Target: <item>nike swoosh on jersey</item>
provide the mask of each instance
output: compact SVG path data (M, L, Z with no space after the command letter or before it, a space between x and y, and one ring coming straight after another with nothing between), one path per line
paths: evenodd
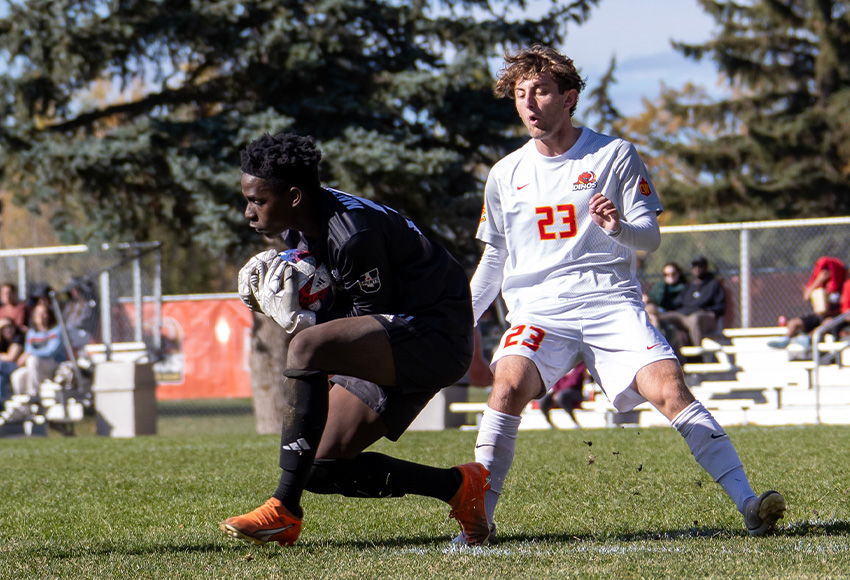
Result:
M646 347L647 350L651 350L656 347L660 345L662 343L657 343Z
M716 439L721 438L727 435L726 433L723 433L719 434L712 434L709 436L713 439Z
M253 533L253 537L260 540L264 541L268 541L271 537L277 534L292 528L295 524L291 524L284 527L272 529L264 530L259 530Z
M520 190L528 186L530 184L528 183L525 184L520 186L517 186L517 190Z

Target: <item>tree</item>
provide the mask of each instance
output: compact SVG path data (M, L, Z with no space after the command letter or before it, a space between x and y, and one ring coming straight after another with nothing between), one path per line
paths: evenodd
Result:
M220 261L242 262L260 243L244 224L238 192L238 151L261 132L291 131L313 135L325 154L323 181L398 208L469 263L476 253L472 234L480 207L482 168L517 144L516 115L492 96L491 60L506 47L538 42L559 45L567 21L581 22L598 0L555 2L537 20L516 18L526 7L526 1L448 0L430 3L383 0L239 0L146 2L137 0L58 0L4 3L7 14L0 22L0 57L8 63L0 81L0 161L4 186L28 209L46 201L58 204L51 220L64 243L164 239L185 248L197 265L198 254ZM209 291L215 287L166 287L166 292Z
M473 237L481 203L483 169L524 139L514 112L493 97L491 62L505 48L537 42L558 46L568 21L581 22L598 0L554 1L538 19L516 18L528 7L525 0L453 0L400 2L393 0L231 0L149 2L140 0L34 0L24 3L0 1L8 15L0 20L0 59L7 61L0 83L0 159L2 182L22 205L34 209L44 202L53 203L52 223L64 242L169 240L167 270L192 273L207 264L241 264L264 243L244 224L239 188L239 149L263 132L291 131L314 136L325 155L322 169L324 182L397 208L470 265L478 253ZM252 386L258 409L282 409L279 380L283 348L279 330L255 318L253 369ZM166 293L232 289L236 271L229 272L225 289L177 275L164 289ZM182 247L185 264L179 264L174 246ZM275 430L262 420L261 431Z
M729 83L731 97L712 102L694 91L667 92L663 109L673 118L684 120L674 133L652 133L651 147L675 158L685 171L687 179L677 179L675 173L663 184L665 207L683 218L699 216L703 221L725 221L826 216L850 212L850 198L847 194L850 178L850 3L846 0L754 0L750 2L699 0L705 9L716 19L720 31L704 45L675 44L688 58L712 58Z

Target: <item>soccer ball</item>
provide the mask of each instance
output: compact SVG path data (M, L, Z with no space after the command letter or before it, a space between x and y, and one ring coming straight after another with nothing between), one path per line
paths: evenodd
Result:
M329 271L325 265L317 266L315 258L306 250L300 249L290 249L281 253L280 257L285 261L291 264L297 273L297 281L299 289L299 305L305 310L317 311L328 308L333 301L332 284L332 278Z

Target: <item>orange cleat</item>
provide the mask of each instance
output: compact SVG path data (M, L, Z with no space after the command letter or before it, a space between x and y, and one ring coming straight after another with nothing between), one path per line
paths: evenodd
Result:
M219 524L220 529L227 535L259 545L269 542L277 541L280 545L293 545L301 533L302 519L294 516L275 498L271 498L261 506L246 514L229 518Z
M463 538L468 545L473 546L485 545L489 542L490 531L485 510L484 492L490 487L489 480L489 472L483 465L473 462L454 467L461 472L463 480L459 489L449 502L452 508L449 517L457 520L461 527Z

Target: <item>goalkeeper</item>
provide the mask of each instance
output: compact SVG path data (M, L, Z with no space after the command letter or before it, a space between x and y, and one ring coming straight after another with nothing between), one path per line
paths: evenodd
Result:
M247 203L244 215L253 229L268 237L282 236L288 247L306 249L331 272L337 292L331 309L315 313L300 309L291 266L270 250L252 258L239 273L239 295L251 309L267 315L291 333L283 382L287 403L282 429L279 486L265 504L246 514L227 519L219 525L226 534L259 544L274 541L286 546L298 540L303 516L300 501L303 490L354 497L399 497L409 493L437 498L449 503L468 544L486 543L488 531L483 505L488 473L480 464L472 463L444 469L421 465L364 450L383 436L396 441L436 392L460 379L469 368L473 352L473 320L468 278L459 263L444 248L425 237L412 222L388 207L319 185L320 154L310 138L292 134L264 135L249 144L241 153L242 193Z

